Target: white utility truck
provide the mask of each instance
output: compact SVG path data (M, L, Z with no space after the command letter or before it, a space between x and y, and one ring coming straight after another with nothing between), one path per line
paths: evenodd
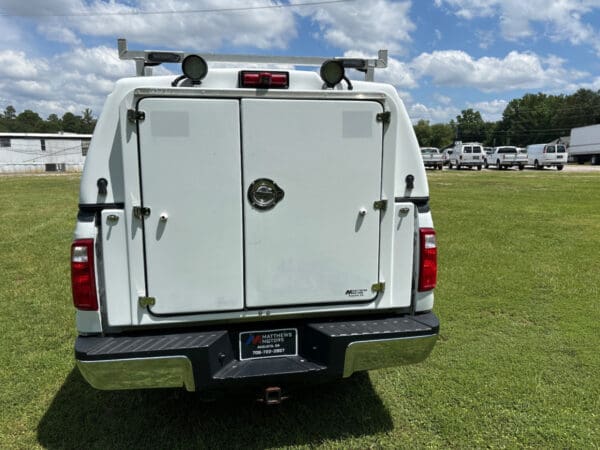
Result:
M456 141L449 158L449 168L456 167L456 169L460 169L464 167L469 168L475 167L479 170L481 170L484 164L485 153L481 144L479 143L464 143L460 141Z
M600 165L600 124L574 128L571 131L570 137L569 154L573 160L581 164L590 161L592 165Z
M316 58L198 55L176 52L128 50L125 40L119 40L119 57L136 61L138 77L119 80L109 95L93 136L81 181L79 211L71 253L72 281L78 335L75 345L76 364L87 381L98 389L182 387L190 391L244 384L261 391L267 404L280 402L282 389L296 382L319 381L351 376L354 372L418 362L427 357L437 339L439 323L432 310L437 269L436 240L430 210L427 178L412 125L394 86L372 82L374 69L386 66L387 52L381 51L377 59ZM166 62L182 62L182 76L148 76L149 67ZM272 64L320 66L320 72L271 69ZM351 68L364 72L366 81L350 81L344 73ZM214 68L205 62L233 61L239 68Z
M434 147L422 147L420 149L423 162L426 168L431 168L441 170L443 169L443 158L438 148Z
M565 164L567 164L568 155L566 147L564 144L534 144L527 146L527 155L528 165L532 166L536 169L540 170L546 167L556 167L557 170L562 170Z
M486 155L484 167L487 168L491 165L495 165L498 170L505 169L515 166L522 171L527 163L527 155L520 152L518 147L512 146L501 146L499 147L495 147L492 153Z

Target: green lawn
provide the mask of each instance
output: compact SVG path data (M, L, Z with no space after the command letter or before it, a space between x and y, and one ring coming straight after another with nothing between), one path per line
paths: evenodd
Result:
M442 324L441 337L431 357L420 365L371 372L332 385L302 390L280 407L262 408L247 398L230 397L212 404L181 391L100 392L88 387L74 367L72 349L74 331L68 272L68 252L76 213L78 176L0 177L0 306L0 448L184 448L323 447L327 448L432 447L480 447L599 448L600 442L600 174L542 172L430 172L431 203L438 236L441 267L435 305Z

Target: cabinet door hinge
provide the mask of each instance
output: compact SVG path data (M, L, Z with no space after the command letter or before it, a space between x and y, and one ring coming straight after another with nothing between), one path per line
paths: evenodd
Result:
M142 220L143 218L147 218L150 215L151 211L149 207L134 206L133 209L133 214L137 219Z
M387 200L380 200L374 202L373 206L375 210L385 211L387 208Z
M156 300L154 297L150 297L140 296L138 299L139 306L143 308L145 308L149 306L154 306L156 302Z
M386 124L390 122L391 118L391 112L389 111L384 111L386 112L378 113L376 116L376 118L377 122L381 122Z
M379 282L374 284L373 284L371 288L373 292L375 292L379 293L384 292L385 288L385 282Z
M136 121L141 121L145 120L145 112L137 110L132 109L128 109L127 112L127 116L129 121L133 123L138 122Z

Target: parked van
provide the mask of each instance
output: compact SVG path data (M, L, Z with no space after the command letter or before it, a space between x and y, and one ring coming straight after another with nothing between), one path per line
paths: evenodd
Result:
M216 69L206 63L217 56L128 50L124 40L119 40L119 57L136 61L139 77L119 80L108 97L93 136L81 180L79 208L71 254L72 285L78 334L74 347L77 364L86 381L98 389L182 387L190 391L245 384L261 392L265 403L279 403L282 390L291 384L348 377L355 372L422 361L433 350L440 324L433 310L437 268L437 245L430 208L427 177L411 121L393 85L372 82L374 69L385 67L388 55L381 51L377 59L273 58L218 55L218 61L231 60L236 67ZM181 76L148 76L148 67L166 61L182 61ZM320 72L256 69L257 63L319 65ZM351 68L364 71L366 81L350 81L344 73Z
M453 151L449 160L449 169L454 166L458 169L465 167L470 168L475 167L479 170L481 170L484 164L484 158L485 154L482 145L479 143L464 143L457 141L454 146Z
M557 170L562 170L565 164L567 164L568 154L566 146L563 144L535 144L527 146L528 165L532 166L536 169L540 170L546 167L556 167Z

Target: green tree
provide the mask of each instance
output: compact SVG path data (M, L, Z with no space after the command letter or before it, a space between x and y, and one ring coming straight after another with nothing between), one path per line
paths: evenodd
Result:
M449 145L454 141L455 131L450 124L433 124L430 128L431 134L430 141L430 145L441 149Z
M5 109L4 113L2 114L2 118L6 120L14 120L16 117L16 112L15 108L11 105L8 105Z
M92 109L86 108L82 113L80 133L87 134L93 133L95 127L96 121L92 113Z
M60 118L55 114L50 114L46 120L43 124L43 131L47 133L56 133L62 130L62 124Z
M77 116L70 112L66 112L62 117L62 121L63 131L68 132L76 133L80 131L81 125L81 117Z
M428 120L420 119L417 124L413 126L416 136L420 146L423 147L431 146L431 129Z
M458 138L464 142L472 141L481 142L485 136L484 135L484 122L480 113L470 108L462 111L461 114L456 117L456 122Z
M12 105L8 105L5 109L4 113L0 114L0 131L5 132L12 131L15 125L16 111Z
M29 109L24 111L17 116L15 120L15 131L22 132L37 132L42 131L43 125L43 120L37 113Z

